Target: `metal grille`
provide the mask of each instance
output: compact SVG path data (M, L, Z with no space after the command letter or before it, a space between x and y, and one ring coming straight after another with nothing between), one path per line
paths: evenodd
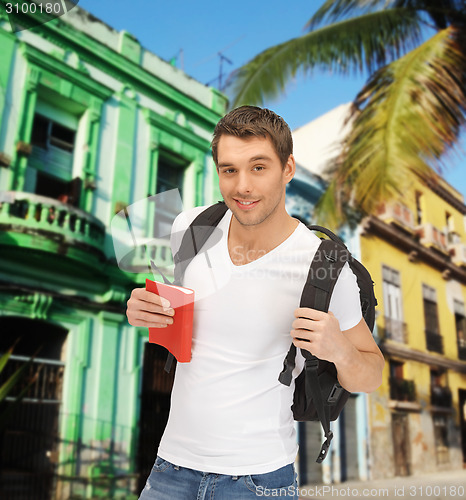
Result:
M6 427L0 434L0 498L12 500L51 500L53 491L55 471L57 459L58 435L58 421L64 370L64 363L43 359L35 359L27 368L21 380L14 388L11 394L0 406L0 413L13 411ZM29 358L21 356L12 356L0 376L0 385L19 368L28 362ZM15 406L15 397L27 387L25 395L19 404Z

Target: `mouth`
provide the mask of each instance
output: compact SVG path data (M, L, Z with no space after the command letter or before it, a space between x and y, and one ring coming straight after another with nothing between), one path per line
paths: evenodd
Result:
M250 210L254 208L259 202L260 201L243 201L236 199L234 199L235 202L238 207L242 210Z

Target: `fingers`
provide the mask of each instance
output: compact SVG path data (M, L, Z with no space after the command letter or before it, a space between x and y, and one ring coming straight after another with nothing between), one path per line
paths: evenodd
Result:
M300 318L305 318L313 320L320 320L325 319L328 313L314 309L310 308L302 307L295 309L294 314L295 317Z
M166 316L149 313L140 312L139 314L129 315L128 313L128 322L133 326L140 326L154 328L164 328L173 323L173 319Z
M166 299L152 292L147 291L145 288L136 288L132 291L130 300L133 299L139 300L160 306L163 308L167 308L170 307L170 302Z
M293 339L292 341L294 345L298 348L306 350L313 354L311 350L312 343L308 341L305 341L297 339Z
M318 321L302 318L298 318L293 321L292 326L293 329L300 330L298 329L313 331L321 331L324 325Z
M293 340L293 343L296 339L298 341L302 341L307 343L311 342L316 339L316 334L307 330L296 330L294 329L290 331L290 334Z
M132 291L130 299L127 302L127 313L128 321L131 325L136 326L155 327L162 328L173 323L172 317L176 313L170 306L169 301L151 292L146 291L145 288L137 288Z
M130 299L127 302L128 311L132 312L143 311L174 316L174 310L170 306L170 302L156 294L147 291L143 288L137 288L132 291Z

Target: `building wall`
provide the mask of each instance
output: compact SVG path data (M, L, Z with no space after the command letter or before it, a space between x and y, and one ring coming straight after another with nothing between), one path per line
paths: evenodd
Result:
M370 398L370 418L372 478L432 472L442 468L462 468L464 459L459 444L462 440L459 401L459 389L466 389L466 359L459 359L457 335L453 305L455 300L464 304L466 300L466 261L457 266L458 259L451 255L453 248L448 242L445 214L449 213L454 221L449 230L457 233L456 239L465 245L466 235L463 220L465 209L462 198L452 187L438 178L438 183L443 189L430 187L420 180L414 184L395 210L395 202L380 209L377 220L374 216L363 221L363 234L361 238L361 251L362 261L372 275L379 304L377 322L380 344L386 358L383 385ZM407 333L405 339L396 339L389 333L394 326L383 318L390 315L387 293L384 289L383 265L399 272L400 279L402 316L400 328ZM434 352L426 342L426 330L432 330L432 325L427 324L424 315L423 284L436 290L439 330L443 343L443 352ZM391 396L390 361L396 361L403 364L403 379L415 382L415 397L406 402ZM396 468L397 441L392 428L396 415L406 415L409 439L406 445L408 468L403 472ZM451 390L453 404L439 407L431 401L431 370L443 371L443 385ZM437 457L434 423L434 415L444 415L447 420L448 447L445 462ZM439 239L440 244L423 238L422 225L430 223L445 235ZM416 192L422 193L421 204L422 214L420 225L416 219Z
M143 48L131 34L113 30L77 6L64 17L29 30L13 32L6 16L0 17L0 247L0 324L8 329L8 335L23 335L25 340L16 354L27 353L27 341L35 330L42 332L55 327L67 332L60 360L44 360L48 367L60 366L50 403L58 408L57 446L51 452L38 442L37 448L44 458L41 470L33 469L37 481L51 471L62 476L53 487L53 498L87 498L98 496L129 499L136 496L141 473L138 463L141 383L148 330L129 327L125 314L126 302L133 287L143 285L148 273L148 253L165 263L168 240L160 241L153 236L154 208L146 199L160 190L160 164L165 161L165 175L172 175L173 169L182 168L178 187L182 192L180 209L212 203L220 198L209 146L213 128L226 109L227 100L221 93L196 81ZM50 147L38 148L32 143L37 115L75 132L68 180L78 186L79 198L73 205L71 197L38 194L37 180L40 173L51 174L50 151L54 152L57 173L68 156ZM0 473L0 496L11 499L21 486ZM123 252L128 258L124 266L115 250L112 229L113 222L124 240ZM137 252L129 253L134 247L126 218L115 215L129 210L138 237ZM14 332L14 325L35 325L26 331ZM11 441L14 429L6 437Z

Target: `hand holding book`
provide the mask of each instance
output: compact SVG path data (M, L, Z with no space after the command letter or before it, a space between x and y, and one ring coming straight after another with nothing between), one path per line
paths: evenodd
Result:
M149 342L156 343L165 347L174 355L178 362L189 362L191 358L192 335L194 302L194 291L184 287L166 284L146 279L146 290L159 296L169 301L171 306L175 311L173 323L161 328L149 327Z

